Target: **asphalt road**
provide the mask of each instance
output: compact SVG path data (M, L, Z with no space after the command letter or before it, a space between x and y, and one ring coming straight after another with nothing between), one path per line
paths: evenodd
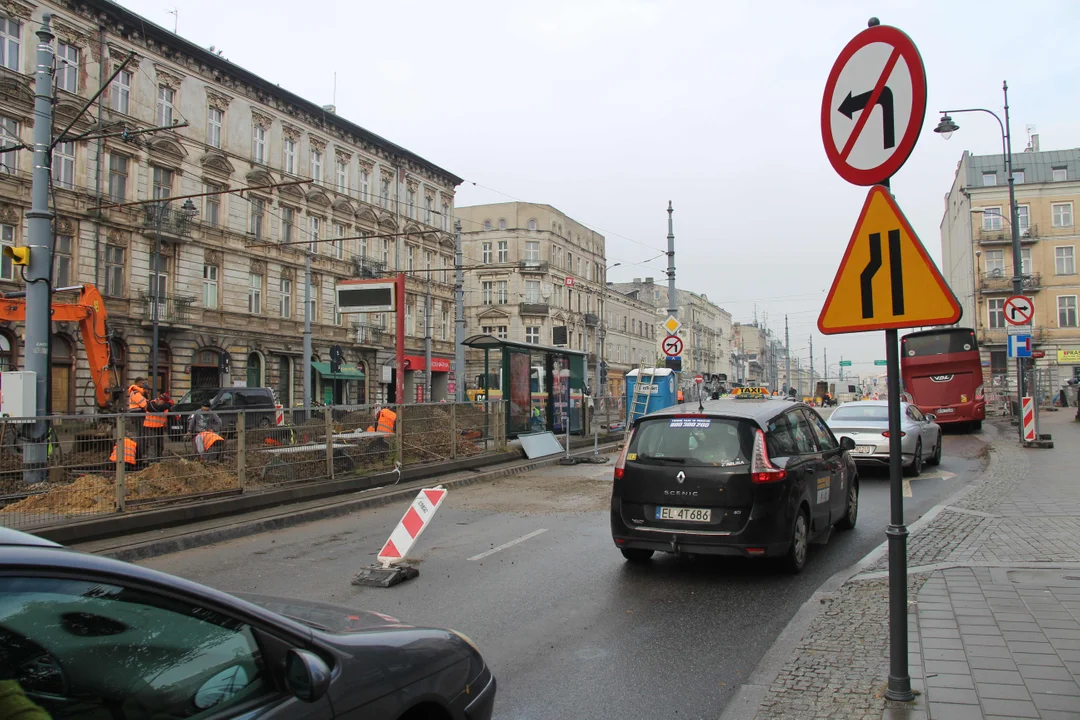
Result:
M410 623L452 627L476 640L500 682L495 717L507 720L626 717L715 718L804 601L831 575L857 561L884 540L888 514L887 473L864 473L858 527L850 533L835 533L825 546L813 546L805 572L794 577L765 562L659 557L645 567L626 564L610 540L607 517L611 464L550 468L452 491L416 549L420 577L392 589L352 587L352 574L371 563L405 506L379 509L148 560L143 564L229 591L245 591L314 599L390 613ZM911 481L905 505L908 524L973 479L983 442L979 436L947 435L944 464Z

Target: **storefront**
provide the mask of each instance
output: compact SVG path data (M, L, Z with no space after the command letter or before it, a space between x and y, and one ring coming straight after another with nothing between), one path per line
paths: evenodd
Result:
M317 380L316 387L320 389L316 397L319 402L325 405L359 405L366 404L366 387L365 382L366 376L362 369L357 364L342 363L336 373L331 371L330 362L312 361L312 367L316 374Z
M438 402L451 400L448 389L449 377L451 369L452 358L432 356L431 367L431 388L429 394L425 389L427 364L423 355L404 355L405 371L404 395L407 402Z

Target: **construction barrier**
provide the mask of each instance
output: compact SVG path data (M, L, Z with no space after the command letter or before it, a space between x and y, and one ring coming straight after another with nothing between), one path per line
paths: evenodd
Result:
M1023 438L1025 442L1032 442L1038 439L1036 427L1035 414L1034 398L1030 397L1022 397L1022 409L1021 413L1023 430Z
M447 495L448 491L441 487L421 490L379 553L377 559L385 568L404 559L421 534L426 528Z

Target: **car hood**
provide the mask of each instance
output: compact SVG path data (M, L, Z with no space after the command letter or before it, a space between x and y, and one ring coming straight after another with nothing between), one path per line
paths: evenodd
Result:
M391 616L372 611L367 611L316 601L246 593L231 593L236 597L326 633L339 634L346 634L380 629L413 627Z

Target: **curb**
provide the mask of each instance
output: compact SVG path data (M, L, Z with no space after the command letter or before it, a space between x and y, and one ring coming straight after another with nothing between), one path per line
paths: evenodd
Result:
M127 562L134 562L168 554L343 515L364 509L383 506L412 498L417 490L431 484L433 479L428 478L410 482L361 490L348 499L332 498L310 508L288 510L245 522L236 518L218 527L191 530L152 540L125 542L123 537L72 546L75 550L92 553ZM543 467L555 465L566 456L561 452L547 458L516 463L493 470L437 483L447 488L462 487L496 479L521 474ZM599 445L600 453L606 453L619 448L618 442ZM592 447L570 453L571 457L583 457L592 455Z
M802 605L765 653L757 665L724 708L719 720L754 720L769 689L804 636L811 623L819 614L826 596L837 591L850 580L878 561L887 551L887 540L874 548L859 560L827 578ZM908 527L909 534L914 534L930 523L948 506L972 492L979 483L973 482L939 502Z

